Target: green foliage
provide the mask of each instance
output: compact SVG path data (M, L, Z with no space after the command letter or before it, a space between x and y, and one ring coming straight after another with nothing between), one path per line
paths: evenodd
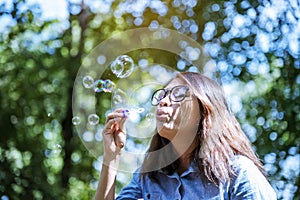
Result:
M299 162L299 152L300 140L297 134L300 130L299 101L300 91L300 59L299 48L295 50L293 42L299 41L299 30L297 35L295 21L299 20L294 13L299 12L299 6L287 2L277 10L277 16L267 15L265 9L274 6L270 1L187 1L173 1L163 2L159 8L149 4L139 11L135 11L136 5L130 10L123 11L121 6L135 4L130 1L117 1L113 2L108 13L103 14L91 6L84 6L79 4L68 2L69 18L62 22L57 20L47 21L40 19L42 13L38 5L28 6L25 1L12 1L12 6L8 9L5 2L0 4L0 13L11 17L13 23L0 34L0 131L0 198L19 199L91 199L95 193L101 162L97 161L86 148L72 125L72 93L74 80L83 58L97 45L115 33L135 28L161 25L188 35L203 45L212 58L215 68L210 70L210 75L225 86L235 86L235 90L231 92L234 111L257 152L264 163L272 184L278 194L279 199L299 198ZM191 65L186 62L183 68L178 69L177 65L181 60L178 56L159 50L143 49L127 53L135 60L147 57L149 63L162 63L180 71L190 70ZM110 101L110 95L99 95L99 109L108 110ZM128 182L130 175L120 173L123 178L117 180L116 193ZM295 31L295 41L285 36ZM109 71L104 77L113 79ZM263 42L262 36L269 41L267 45ZM105 112L100 117L103 123ZM234 102L234 97L238 97L238 101ZM74 8L80 8L76 13Z

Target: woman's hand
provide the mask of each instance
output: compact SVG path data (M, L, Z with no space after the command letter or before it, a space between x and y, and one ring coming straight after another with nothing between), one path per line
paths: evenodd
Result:
M104 128L102 132L103 136L104 151L104 155L103 158L111 160L115 159L121 152L121 151L125 145L126 139L126 133L125 122L127 118L127 113L128 111L124 109L117 109L111 113L110 112L107 116L106 121Z
M104 150L102 167L100 175L99 183L97 189L96 195L95 196L95 200L111 199L115 199L114 196L115 186L117 171L120 159L121 150L125 147L126 137L125 123L128 114L128 110L122 109L117 109L111 113L107 114L105 125L103 131L102 130Z

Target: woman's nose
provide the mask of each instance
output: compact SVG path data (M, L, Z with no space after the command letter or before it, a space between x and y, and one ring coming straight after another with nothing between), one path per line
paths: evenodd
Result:
M168 93L164 98L160 100L159 105L162 106L170 106L171 105L171 101L170 96Z

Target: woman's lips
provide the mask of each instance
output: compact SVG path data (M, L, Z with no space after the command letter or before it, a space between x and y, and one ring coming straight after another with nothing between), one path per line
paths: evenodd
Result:
M165 109L158 109L156 113L156 116L157 120L162 121L169 121L170 117L170 116L169 112Z
M165 114L160 114L162 115L157 115L156 117L158 121L167 121L169 119L169 115Z

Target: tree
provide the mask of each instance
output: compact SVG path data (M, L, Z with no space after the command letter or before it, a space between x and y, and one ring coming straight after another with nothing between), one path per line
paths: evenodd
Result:
M205 2L201 1L121 1L94 3L68 1L68 19L61 21L55 20L45 21L41 20L41 11L38 5L28 5L24 0L14 0L10 6L9 2L0 3L1 19L9 19L11 23L7 28L2 30L0 38L0 83L1 87L0 138L0 194L3 199L91 199L97 183L100 161L95 159L82 138L82 133L78 133L72 123L72 95L75 78L84 58L99 44L116 33L140 27L149 27L154 29L161 26L183 33L200 43L210 56L209 65L200 66L203 73L218 81L229 95L232 108L242 125L244 131L253 143L269 174L271 182L278 194L279 199L290 199L299 197L299 139L296 135L300 128L299 121L299 76L300 58L299 41L300 35L297 31L299 3L292 1L242 1L238 0ZM177 55L156 49L140 49L127 53L137 62L146 58L148 64L155 63L162 63L178 71L195 70L194 66ZM109 109L111 97L109 94L98 94L97 109L102 110ZM128 180L131 175L121 174L117 181L117 193ZM101 77L117 81L115 76L108 70ZM104 123L105 111L100 115L100 123ZM139 81L150 78L143 74ZM129 138L138 145L142 141Z

